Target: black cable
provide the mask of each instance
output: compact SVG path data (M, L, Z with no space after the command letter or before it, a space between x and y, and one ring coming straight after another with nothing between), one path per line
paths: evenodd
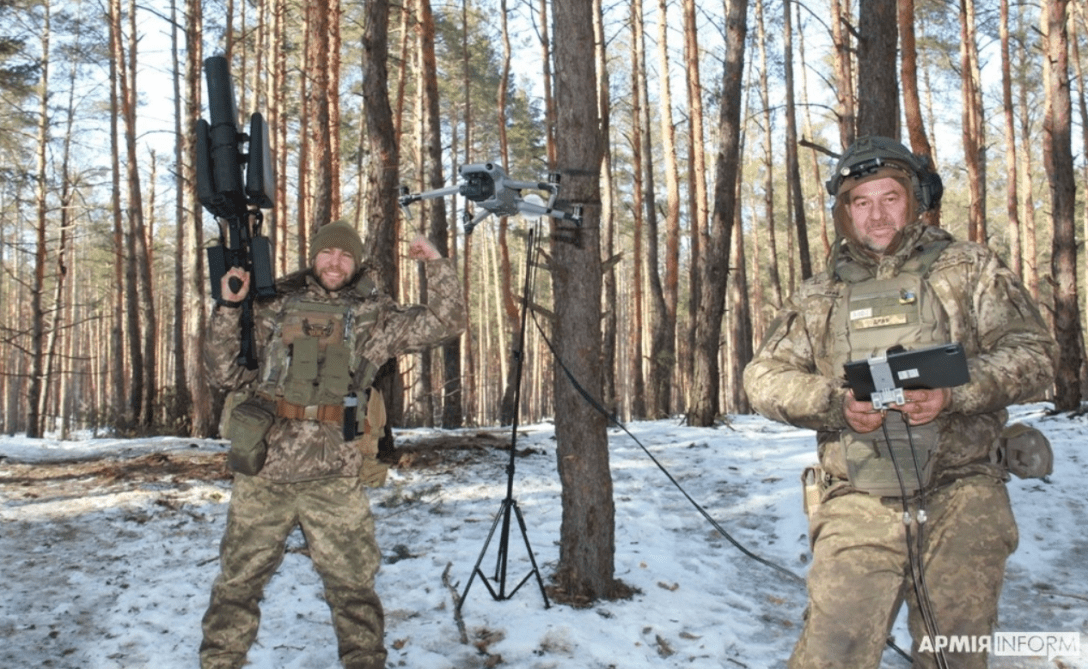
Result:
M692 497L636 436L581 385L567 366L537 319L535 310L532 310L533 322L557 363L573 386L588 404L604 416L613 425L619 428L633 440L681 493L716 530L747 557L780 573L796 584L805 585L805 579L786 568L756 554L745 547L727 531L700 505ZM912 662L912 656L901 648L890 637L885 640L886 645L891 648L907 661Z
M580 384L559 355L550 339L539 324L534 311L533 317L534 322L543 339L551 351L556 361L576 390L591 406L603 415L614 425L623 431L639 446L668 479L696 509L717 531L746 556L777 571L793 581L802 584L806 583L803 578L786 568L756 554L745 547L728 532L699 504L691 496L646 447L626 427Z
M887 425L887 412L881 425L892 464L900 487L905 533L905 540L912 583L923 624L932 641L936 644L939 633L925 581L922 562L923 546L922 526L926 519L924 485L908 417L904 412L895 411L903 421L919 487L919 503L917 545L912 540L911 525L912 521L909 509L909 502L900 466L895 455ZM948 669L947 660L941 648L935 646L934 655L939 669Z

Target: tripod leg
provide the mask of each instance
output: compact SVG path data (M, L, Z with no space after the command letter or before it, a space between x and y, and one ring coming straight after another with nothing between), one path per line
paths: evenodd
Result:
M499 539L499 546L496 561L494 580L499 581L499 599L506 599L506 584L509 549L509 536L511 520L511 507L517 509L517 502L508 497L503 503L503 516L502 527Z
M545 604L545 609L550 608L550 603L546 593L544 584L532 550L528 538L526 524L519 507L515 501L512 501L524 542L529 558Z
M504 500L498 512L495 517L486 540L475 564L469 579L457 605L457 609L459 613L474 579L479 571L480 566L484 558L489 545L501 518L507 515L507 506L510 500ZM485 586L491 591L493 598L497 598L490 586L484 578Z

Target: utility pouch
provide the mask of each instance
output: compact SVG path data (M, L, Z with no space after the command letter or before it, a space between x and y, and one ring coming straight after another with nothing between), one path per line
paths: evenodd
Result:
M1043 478L1053 473L1053 451L1049 441L1042 432L1035 428L1021 423L1016 423L1006 427L995 441L991 453L991 461L1001 466L1020 478Z
M847 464L849 483L855 488L872 495L884 497L902 497L905 493L908 497L931 484L938 437L938 428L935 422L909 427L899 411L887 411L884 422L887 432L887 439L883 428L864 434L848 430L841 432Z
M325 357L321 366L320 379L314 403L319 404L332 404L341 402L348 393L351 383L351 373L349 357L349 352L343 344L330 344L325 351Z
M283 387L283 395L286 400L294 404L303 405L314 405L315 385L318 375L319 343L317 338L311 337L300 337L292 342L290 363Z
M228 436L231 443L228 459L228 464L233 471L250 476L256 475L263 467L267 453L267 443L265 438L275 419L270 403L255 397L236 405L231 412Z

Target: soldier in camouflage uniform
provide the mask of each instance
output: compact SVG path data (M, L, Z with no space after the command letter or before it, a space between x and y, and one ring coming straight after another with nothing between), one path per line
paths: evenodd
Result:
M200 659L202 669L240 668L257 633L261 592L280 564L289 532L300 525L314 565L322 578L335 629L340 660L348 669L384 669L386 656L383 638L383 609L373 586L380 559L369 503L360 476L365 457L357 443L345 440L345 397L358 396L360 408L366 406L365 392L380 365L396 355L435 345L462 332L466 326L466 307L454 267L423 236L410 245L409 256L424 262L428 280L429 305L402 306L377 291L363 264L363 245L357 232L345 221L322 226L311 243L310 268L278 281L276 297L256 302L254 312L260 369L250 372L235 364L240 310L235 308L249 289L249 275L235 268L222 279L223 300L212 317L206 360L214 380L225 388L248 388L249 398L235 406L230 414L231 462L235 475L226 531L221 542L220 569L204 619ZM242 280L240 291L230 289L230 278Z
M809 601L802 633L788 664L791 669L878 667L888 632L905 599L908 605L915 667L937 667L936 654L919 649L923 637L935 629L941 636L992 634L1007 557L1017 546L1018 535L1005 486L1007 471L991 462L990 449L1007 419L1006 406L1032 399L1052 382L1056 346L1037 308L1018 280L990 250L979 244L956 241L946 231L926 224L919 215L939 203L941 182L924 161L893 140L875 137L860 139L844 153L827 188L835 198L836 245L827 270L802 284L770 325L758 354L744 371L744 385L754 409L768 418L815 430L820 463L807 494L812 562L808 576ZM964 347L971 381L955 388L905 391L905 402L884 412L854 398L845 385L843 364L900 344L909 349L958 342ZM908 486L888 491L861 475L866 465L890 466L879 454L880 443L909 431L923 465L917 469L902 463ZM949 667L986 667L985 653L945 653ZM919 597L912 568L928 586L928 595Z

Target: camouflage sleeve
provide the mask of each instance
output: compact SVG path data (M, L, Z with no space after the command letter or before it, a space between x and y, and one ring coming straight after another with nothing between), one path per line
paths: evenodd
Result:
M447 258L425 262L428 284L428 303L424 305L392 305L384 311L361 352L364 357L379 366L389 359L404 353L421 350L438 344L463 332L467 326L467 311L462 290L452 261Z
M816 366L811 341L803 313L793 298L780 312L769 327L759 351L755 357L746 367L743 374L744 387L753 408L765 417L799 427L811 429L840 429L846 426L843 410L843 401L846 391L841 381L820 373Z
M969 353L970 383L952 389L951 410L965 414L976 414L997 411L1010 405L1033 400L1054 381L1057 345L1036 305L1022 284L994 253L988 252L982 260L971 300L976 317L977 339L977 354Z
M241 309L216 306L212 310L208 328L207 339L204 349L204 362L209 380L213 385L222 389L231 390L241 387L256 378L256 371L250 371L237 364L240 347L240 333Z

